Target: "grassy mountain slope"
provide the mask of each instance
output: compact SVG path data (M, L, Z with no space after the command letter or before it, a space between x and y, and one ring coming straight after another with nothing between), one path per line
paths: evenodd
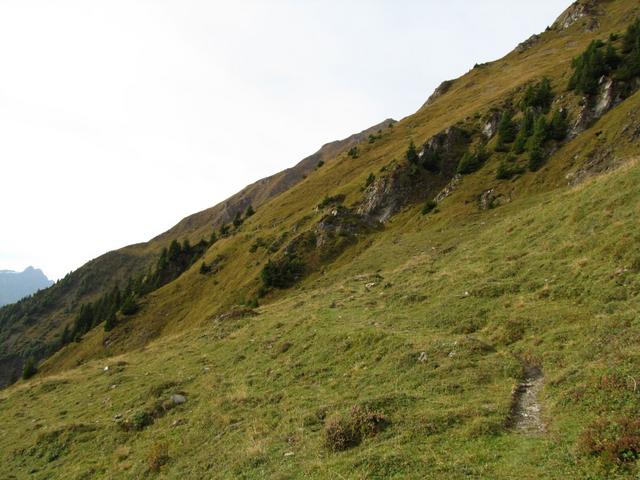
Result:
M211 226L218 227L222 224L229 223L233 220L237 212L244 212L249 205L258 207L302 181L320 165L332 160L336 157L368 139L369 135L376 135L381 129L385 129L396 121L392 119L387 119L380 123L344 139L325 144L318 151L302 160L293 167L266 178L260 180L246 187L236 194L215 206L187 217L171 229L160 235L155 239L167 241L188 236L195 241L209 235Z
M572 125L584 101L566 90L572 61L594 39L622 31L640 12L636 1L614 0L578 4L553 28L506 58L474 68L414 115L385 130L373 143L362 144L357 159L343 154L262 205L252 217L208 249L203 260L216 269L203 275L197 263L175 280L140 300L142 308L134 317L119 317L115 330L92 329L79 343L70 344L42 365L40 376L0 392L0 456L7 478L137 478L156 475L177 478L635 478L640 447L640 425L637 405L639 256L637 252L640 167L640 92L628 97L571 140L556 144L542 169L497 181L496 171L507 155L495 152L479 171L456 180L450 194L429 215L421 215L422 201L431 199L453 178L448 163L438 173L422 172L411 177L415 188L382 226L371 228L357 212L373 201L406 165L404 155L411 140L421 147L452 126L479 133L501 109L521 97L525 84L547 75L557 93L554 105L569 109ZM540 398L540 432L527 434L510 428L519 383L532 366L544 372ZM308 268L290 289L264 291L260 274L266 264L296 255L304 259ZM341 220L342 235L325 236ZM186 403L170 402L171 394L184 395ZM263 306L247 308L257 298ZM325 202L341 193L344 199Z
M129 246L104 254L71 273L50 288L37 293L16 305L0 309L0 387L12 382L19 377L26 359L31 356L38 360L49 356L59 349L64 327L70 327L82 304L94 301L117 285L124 287L129 279L147 272L155 262L162 249L175 239L187 239L195 243L204 238L208 238L213 229L230 222L238 212L244 212L249 205L257 207L301 181L322 162L327 162L358 144L395 121L388 119L361 132L340 140L329 143L291 168L250 185L225 201L211 208L185 218L170 230L145 243Z

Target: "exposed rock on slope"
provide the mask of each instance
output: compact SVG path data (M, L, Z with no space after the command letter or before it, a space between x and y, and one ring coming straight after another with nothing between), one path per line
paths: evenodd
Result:
M455 174L460 159L466 150L470 139L468 133L459 127L452 126L430 138L421 148L418 154L418 161L423 167L416 168L405 163L393 165L391 172L379 177L369 186L365 190L363 199L357 210L358 214L367 216L383 223L400 210L411 201L421 201L434 195L448 183Z
M597 0L579 0L575 2L559 16L552 26L553 29L558 30L566 30L582 18L588 18L588 22L586 26L587 31L592 31L596 29L598 25L597 20L595 17L600 14L597 4L598 4Z
M394 119L387 119L382 122L371 127L361 132L350 136L342 140L332 142L324 145L317 152L301 161L293 167L253 183L223 202L213 207L187 217L178 223L175 227L160 235L153 240L170 240L179 236L189 235L205 226L216 226L232 221L237 212L243 212L249 204L257 207L300 182L322 162L332 159L381 130L387 129L390 124L396 123Z
M446 80L439 85L434 91L424 104L422 108L430 105L443 95L447 93L454 84L454 80Z

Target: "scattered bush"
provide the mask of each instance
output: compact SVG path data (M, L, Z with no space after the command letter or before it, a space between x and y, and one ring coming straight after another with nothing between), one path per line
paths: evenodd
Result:
M139 306L135 299L134 295L132 294L125 299L121 307L121 312L126 316L130 316L136 314L139 310Z
M200 266L199 273L204 275L210 273L211 271L211 267L209 266L203 261Z
M132 415L129 419L122 422L120 424L121 429L125 431L140 431L152 424L153 424L154 420L153 416L145 410L139 410Z
M104 328L105 332L109 332L110 331L115 327L116 323L116 316L115 312L112 312L107 318L104 323Z
M534 147L529 153L529 159L528 166L530 171L534 172L540 169L544 164L546 160L546 157L542 149L538 147Z
M607 461L614 463L623 463L636 461L640 456L640 420L623 417L613 421L605 419L600 419L590 424L581 435L578 442L578 449L584 454L601 456Z
M373 184L376 178L374 174L372 173L370 173L366 180L365 185L365 189L369 187L369 186Z
M528 138L532 135L535 121L535 116L533 110L529 107L525 112L519 128L518 133L514 141L512 149L514 153L518 155L523 153L526 148Z
M319 169L323 167L325 163L325 162L321 160L317 163L316 168L317 169Z
M464 175L472 173L480 169L485 163L489 156L483 146L479 146L474 152L467 152L462 158L459 163L457 170L458 173Z
M524 171L524 169L514 164L514 158L508 158L507 160L503 160L499 165L496 172L496 179L501 180L505 180L513 178L516 175L522 174Z
M305 266L303 262L292 255L287 255L276 261L269 260L261 272L261 278L265 287L270 288L286 289L294 285L304 274L305 270Z
M566 110L556 110L553 114L549 125L548 132L549 137L554 140L561 141L565 139L567 135L568 131L568 125L567 114Z
M421 211L422 215L426 215L433 211L437 206L437 203L433 200L428 200L424 205Z
M338 195L330 196L325 196L325 197L319 205L318 203L318 208L321 209L325 208L330 205L339 204L343 203L346 197L344 194L336 194Z
M23 368L22 379L26 380L34 376L37 372L37 368L35 359L33 357L29 357L26 361Z
M500 121L498 125L497 134L497 141L496 150L501 151L505 150L505 145L511 143L515 140L517 131L516 130L516 126L512 119L512 113L508 111L505 111L502 116Z
M250 247L249 251L251 252L249 253L255 253L259 248L263 248L267 246L267 242L264 238L260 237L259 237L254 240L254 241Z
M154 444L151 448L147 456L147 460L148 470L151 472L159 472L162 466L168 463L169 460L168 447L167 443L161 442Z
M382 137L382 136L379 131L378 135L374 135L370 134L368 138L368 143L372 144L376 142L374 141L381 139Z
M248 205L245 211L245 218L248 218L254 215L255 213L255 211L251 204L249 205ZM320 167L324 164L323 160L322 162L321 160L318 165Z
M222 238L229 236L230 226L226 224L224 224L219 227L219 236Z
M366 407L354 405L347 416L334 416L326 419L323 434L325 448L334 452L343 451L356 446L360 444L365 437L373 436L385 428L389 422L383 413L372 411Z
M240 227L242 224L244 220L243 220L241 212L238 211L235 215L232 224L233 222L233 225L236 229Z
M522 102L522 109L525 110L531 108L547 113L555 96L549 79L545 77L538 83L529 85L526 90Z
M358 158L359 154L359 150L357 146L353 146L347 153L347 155L353 159L354 159Z

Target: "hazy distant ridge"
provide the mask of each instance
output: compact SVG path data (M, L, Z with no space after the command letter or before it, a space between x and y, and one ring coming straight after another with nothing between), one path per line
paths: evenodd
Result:
M12 303L41 289L47 288L53 284L40 269L36 269L30 266L22 272L17 272L9 270L0 270L0 306Z

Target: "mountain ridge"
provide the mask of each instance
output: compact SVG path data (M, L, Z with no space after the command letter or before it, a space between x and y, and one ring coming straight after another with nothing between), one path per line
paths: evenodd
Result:
M392 118L343 139L327 143L316 152L302 160L293 167L250 184L229 198L206 210L187 216L170 229L146 242L126 246L106 253L90 261L65 277L51 290L41 293L34 298L25 300L14 311L0 310L0 345L4 346L0 358L0 387L5 386L9 381L18 377L25 361L30 357L38 359L49 356L58 349L65 328L70 326L81 305L94 300L117 285L124 286L130 278L144 273L151 267L163 248L167 247L172 240L179 237L195 242L208 235L219 226L231 222L237 213L244 212L248 205L252 204L256 207L298 183L321 162L328 161L336 155L351 148L396 121ZM21 335L16 335L17 321L26 322ZM44 309L39 306L46 305Z
M41 363L36 377L0 391L0 416L8 432L0 438L3 463L14 474L30 471L43 478L60 476L137 478L148 475L188 478L635 478L640 470L640 438L635 377L638 366L640 263L636 222L639 204L640 73L625 77L624 63L633 59L634 18L640 17L640 6L632 0L575 2L566 19L499 60L474 67L415 113L359 144L357 151L342 151L287 190L267 200L213 240L202 241L198 255L166 283L147 291L144 277L131 293L136 309L114 308L112 326L100 321ZM156 265L164 268L192 246L175 243ZM517 427L524 408L536 408L535 428ZM181 227L195 243L208 231ZM597 6L597 16L575 14L585 6ZM24 423L37 426L23 435Z
M48 279L42 270L29 266L24 271L20 272L9 270L0 270L0 307L7 304L13 303L40 290L51 286L54 282Z

